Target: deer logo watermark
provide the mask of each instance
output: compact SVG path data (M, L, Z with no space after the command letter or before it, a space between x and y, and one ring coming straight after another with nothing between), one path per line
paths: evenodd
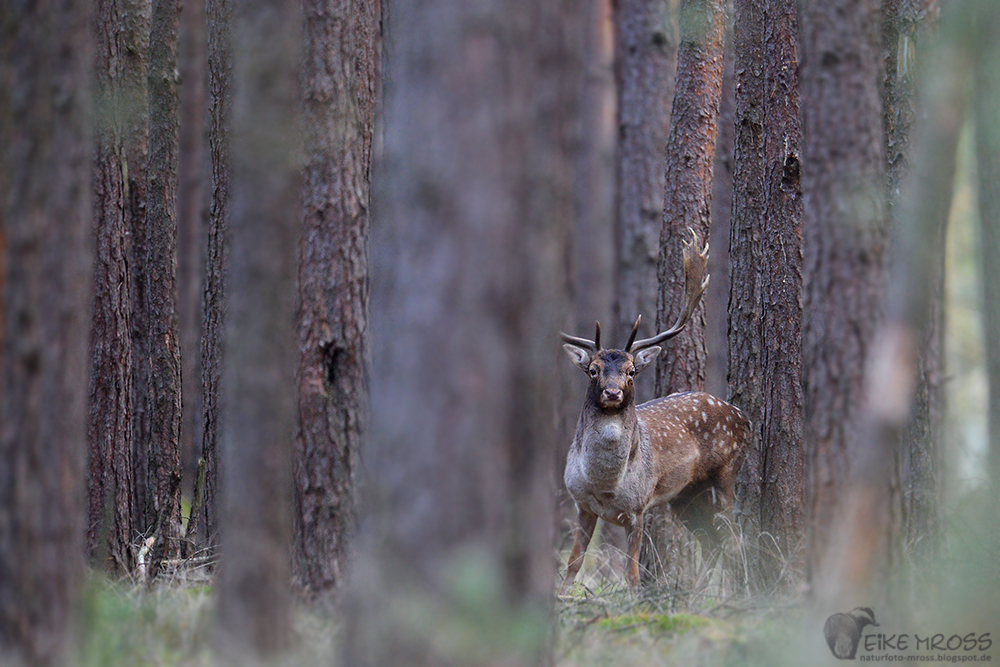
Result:
M847 613L836 613L829 617L824 626L824 634L828 645L833 655L839 659L855 659L856 652L861 639L863 629L869 625L878 627L873 610L868 607L859 607Z

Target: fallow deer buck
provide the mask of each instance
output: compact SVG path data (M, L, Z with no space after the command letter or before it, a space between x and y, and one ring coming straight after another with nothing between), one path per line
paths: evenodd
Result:
M738 408L703 392L677 393L636 406L633 377L652 363L661 350L658 344L678 334L689 321L708 283L707 268L708 246L698 251L698 239L692 230L693 242L684 244L685 304L673 327L651 338L635 341L641 317L637 319L624 350L601 348L599 321L594 341L561 334L566 352L575 364L590 375L590 383L566 464L564 481L578 509L579 522L562 587L564 594L570 588L580 568L598 519L626 528L628 539L627 583L633 588L639 585L638 558L642 539L644 511L668 501L680 519L709 545L717 540L714 515L732 504L735 480L749 441L749 421Z

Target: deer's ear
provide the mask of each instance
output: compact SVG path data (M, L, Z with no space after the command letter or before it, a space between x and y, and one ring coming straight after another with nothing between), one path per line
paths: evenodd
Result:
M662 349L660 346L652 346L641 350L635 354L634 361L635 368L637 373L641 371L653 362Z
M567 354L573 362L573 363L586 372L589 371L589 367L591 360L591 356L588 351L575 345L567 343L563 345L563 347Z

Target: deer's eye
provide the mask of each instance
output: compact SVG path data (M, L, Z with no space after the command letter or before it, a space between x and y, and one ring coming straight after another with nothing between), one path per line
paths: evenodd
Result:
M628 370L628 375L630 378L635 376L636 375L636 371L635 368L632 368Z
M590 370L590 375L593 379L597 377L599 372L597 368L595 367L591 367Z

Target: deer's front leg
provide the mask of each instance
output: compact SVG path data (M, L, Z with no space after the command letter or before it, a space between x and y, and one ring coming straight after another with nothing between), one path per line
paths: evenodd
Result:
M629 522L625 524L628 541L628 561L625 578L628 585L633 589L638 588L640 582L639 571L639 556L643 533L644 524L643 519L643 513L641 512L632 516Z
M585 554L595 529L598 516L582 508L578 508L578 527L574 537L574 541L569 558L566 575L561 588L561 594L567 594L574 581L576 576L582 565Z

